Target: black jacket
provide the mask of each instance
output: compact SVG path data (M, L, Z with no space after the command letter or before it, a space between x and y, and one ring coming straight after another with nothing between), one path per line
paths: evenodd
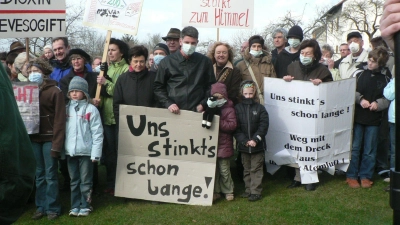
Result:
M292 54L287 51L286 48L280 52L277 57L276 61L274 65L277 77L280 78L284 78L282 77L288 75L287 70L288 67L292 62L299 61L299 59L300 51L297 52Z
M187 59L182 55L180 51L178 51L164 58L159 64L157 73L154 84L154 93L162 106L166 108L173 104L177 104L180 109L185 110L197 111L196 106L201 103L205 109L207 99L212 84L216 82L213 70L213 66L211 60L207 57L199 53L195 52Z
M95 98L96 91L97 87L97 79L98 73L96 72L87 72L85 68L85 70L83 78L87 81L88 85L88 93L91 98ZM64 95L65 102L68 103L69 100L67 96L68 92L68 88L71 81L73 77L77 76L74 72L72 68L71 71L65 76L60 80L60 88L62 91Z
M237 142L237 147L238 151L249 153L253 153L260 152L266 150L265 137L267 133L269 125L269 118L268 113L263 105L256 102L252 99L243 99L242 102L236 105L235 108L237 119L237 127L236 131L234 135ZM245 145L249 140L253 140L257 143L256 147L246 147Z
M140 72L131 72L129 71L120 75L116 82L114 89L113 102L113 110L116 121L118 121L119 115L119 104L129 105L150 107L154 107L156 102L153 90L154 81L155 77L155 73L146 69Z

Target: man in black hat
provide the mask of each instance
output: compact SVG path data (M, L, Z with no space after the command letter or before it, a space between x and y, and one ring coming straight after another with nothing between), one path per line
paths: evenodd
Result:
M299 61L300 52L298 51L301 43L303 39L303 31L301 27L296 25L289 29L289 31L287 35L287 38L289 46L285 47L278 55L274 66L278 78L282 78L287 75L287 69L288 65L295 61Z
M179 40L181 32L178 28L171 28L168 33L165 37L162 37L163 40L167 42L166 43L168 47L171 54L174 53L180 49L180 47Z
M154 83L154 92L161 106L167 108L171 112L175 114L180 114L180 109L198 112L204 111L211 86L216 81L211 60L207 57L195 51L198 41L198 30L191 26L183 28L180 40L181 50L166 57L159 63L156 77Z
M25 52L26 50L26 48L23 43L19 41L17 41L13 42L10 46L10 51L6 54L8 55L12 53L18 53L18 54L22 52Z
M368 53L363 47L364 42L363 41L362 36L359 32L355 31L357 32L350 32L347 36L347 42L351 53L347 57L343 59L339 65L339 75L342 79L346 79L351 77L352 75L357 69L356 67L361 63L363 62L367 62L368 58Z

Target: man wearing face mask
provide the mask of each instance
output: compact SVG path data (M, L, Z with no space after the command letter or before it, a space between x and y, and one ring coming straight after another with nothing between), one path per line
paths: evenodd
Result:
M258 89L258 93L262 93L260 94L263 95L264 81L264 77L276 77L275 69L272 64L272 57L270 53L267 49L264 43L264 39L259 35L255 35L250 37L248 41L250 47L246 49L243 55L243 60L236 65L239 70L243 80L253 80L256 84ZM263 104L261 96L258 96L261 101L260 103Z
M292 27L289 30L287 37L288 42L289 46L288 46L279 53L276 60L275 67L276 73L278 78L282 78L287 75L287 69L288 67L292 62L299 61L299 47L303 39L303 31L301 27L296 25Z
M198 33L197 29L191 26L183 28L179 41L182 48L178 51L165 57L158 65L158 69L154 85L154 92L160 104L171 112L176 114L180 114L180 109L198 112L202 112L206 106L207 97L210 92L211 84L216 83L211 60L207 57L199 53L195 52L196 47L198 43Z
M151 66L150 71L157 72L159 63L160 63L162 59L166 57L168 55L170 55L170 50L169 52L168 46L162 43L158 43L153 49L154 60L154 64Z
M351 54L344 58L339 65L339 75L342 79L346 79L351 77L351 75L358 69L356 68L360 63L364 62L367 62L368 54L367 50L363 49L363 45L364 43L362 39L362 35L358 32L352 32L347 35L347 40Z

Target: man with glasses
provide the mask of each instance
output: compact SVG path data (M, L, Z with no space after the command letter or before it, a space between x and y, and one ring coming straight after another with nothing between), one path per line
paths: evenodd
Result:
M350 54L350 50L348 44L346 43L342 43L339 48L340 53L341 57L341 58L335 61L334 64L334 68L338 69L339 67L340 62L346 57Z
M179 29L175 28L171 28L168 33L167 36L161 38L166 42L166 43L168 47L171 54L174 53L180 49L180 45L179 40L181 31Z

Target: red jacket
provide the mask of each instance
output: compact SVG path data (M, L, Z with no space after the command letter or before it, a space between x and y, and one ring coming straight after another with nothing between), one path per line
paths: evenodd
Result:
M237 125L237 121L234 106L232 101L228 99L228 95L227 93L225 84L217 82L217 83L213 84L211 88L211 95L218 93L222 94L227 101L221 108L220 119L219 129L218 146L217 157L222 158L228 158L232 156L234 152L233 141L233 134L236 129Z

